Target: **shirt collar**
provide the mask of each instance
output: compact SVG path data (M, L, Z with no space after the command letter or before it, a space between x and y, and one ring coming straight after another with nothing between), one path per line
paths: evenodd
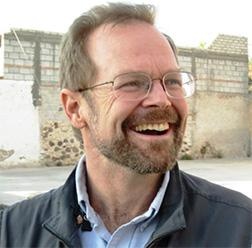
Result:
M85 156L83 155L80 159L77 166L76 171L75 179L76 181L76 190L78 203L81 208L85 213L87 218L93 227L96 225L99 225L101 221L99 217L94 210L90 204L86 186L86 167Z
M99 216L95 213L94 209L92 208L90 204L86 186L86 167L85 156L83 155L80 159L77 166L76 171L75 182L76 180L76 189L78 202L83 211L86 213L87 218L91 223L93 225L97 225L101 221ZM143 221L148 220L149 221L145 222L144 227L146 227L149 222L156 216L159 210L165 194L170 178L170 173L171 172L167 171L164 176L164 178L161 186L159 190L151 204L148 210L143 214L134 218L132 221L136 223L139 223Z

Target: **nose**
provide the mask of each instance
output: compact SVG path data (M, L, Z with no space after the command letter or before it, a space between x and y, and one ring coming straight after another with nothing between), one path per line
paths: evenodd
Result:
M172 104L170 99L166 93L165 89L163 87L162 82L158 79L154 80L153 80L151 88L148 95L146 97L142 102L142 105L145 107L153 106L154 107L164 107L171 106Z

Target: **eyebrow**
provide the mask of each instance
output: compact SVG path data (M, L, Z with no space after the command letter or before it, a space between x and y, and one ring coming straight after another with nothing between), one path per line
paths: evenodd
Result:
M145 71L133 70L121 70L123 71L119 71L119 73L114 74L117 75L113 77L113 80L120 75L131 73L136 73L137 75L137 73L149 75L151 78L153 75ZM168 70L163 73L162 72L162 76L166 74L167 73L178 72L185 71L187 70L185 70L180 67L179 67L174 70Z

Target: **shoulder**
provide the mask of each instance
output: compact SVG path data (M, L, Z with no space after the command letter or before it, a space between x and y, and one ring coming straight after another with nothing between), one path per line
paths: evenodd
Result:
M2 219L8 218L8 223L13 223L13 224L17 221L20 223L28 223L32 221L36 220L36 222L41 222L48 217L48 215L52 214L52 211L56 211L59 199L60 192L62 191L62 187L59 188L54 190L52 190L46 193L38 195L30 199L29 199L22 201L10 206L3 210L2 217Z
M74 171L69 177L64 185L56 189L54 189L46 193L38 195L30 199L24 200L6 208L0 212L0 246L6 247L11 246L16 247L20 246L25 247L35 247L39 246L46 247L49 245L45 242L53 242L56 240L49 233L45 227L45 223L49 223L51 221L59 225L65 224L65 216L70 216L73 212L73 205L76 204L76 196L74 176Z
M31 198L17 203L8 207L8 208L4 209L3 216L7 215L12 220L18 220L24 222L31 221L32 218L36 218L37 220L41 220L56 214L59 210L60 206L63 205L72 200L75 195L75 186L74 175L75 171L73 171L63 186L51 190L45 193L35 196Z
M43 229L42 227L44 222L51 216L56 215L58 210L57 204L59 192L61 191L61 188L42 194L34 197L30 199L19 202L4 209L0 213L0 247L15 246L20 245L21 247L28 246L35 236L38 237L42 235Z
M238 209L246 212L251 215L252 213L252 200L241 193L224 187L210 182L206 180L186 173L182 171L180 172L184 192L187 197L193 197L201 200L202 201L206 201L210 204L218 205L229 208Z

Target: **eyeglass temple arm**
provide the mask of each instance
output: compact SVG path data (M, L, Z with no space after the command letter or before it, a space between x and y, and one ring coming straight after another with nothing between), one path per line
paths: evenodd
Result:
M81 92L89 90L97 87L112 83L113 85L114 81L107 81L109 82L105 82L100 84L95 85L82 89L78 89L77 92Z

